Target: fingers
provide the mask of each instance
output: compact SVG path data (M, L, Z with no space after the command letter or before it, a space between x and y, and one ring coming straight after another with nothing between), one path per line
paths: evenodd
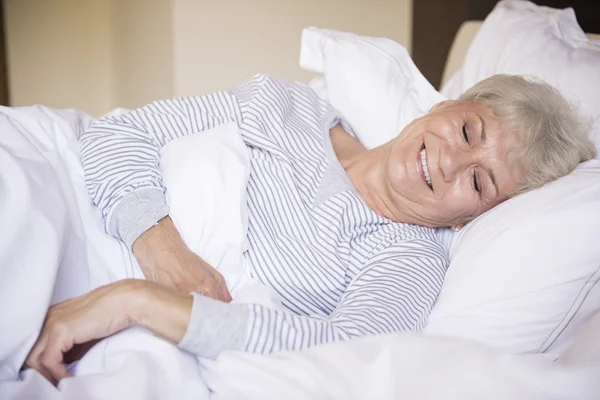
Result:
M62 362L62 352L56 353L55 349L50 349L50 352L47 353L45 352L42 358L42 364L46 370L50 375L52 379L51 381L56 384L62 379L68 376L68 372L65 365Z
M232 298L230 293L226 286L224 287L224 291L221 292L222 296L222 301L229 303L232 301Z
M60 380L66 377L70 376L63 362L63 351L68 351L71 346L67 344L61 336L61 329L55 325L47 324L27 358L25 365L36 370L55 386Z
M232 298L228 289L225 281L223 276L219 273L217 271L214 277L216 282L220 290L221 296L221 300L228 303L232 301Z
M212 271L212 275L218 291L218 297L214 298L225 302L231 302L232 299L223 276L217 271L213 269Z
M208 279L203 282L203 283L200 289L199 293L205 296L210 297L217 300L222 300L221 297L222 299L221 291L217 283L212 279Z
M222 276L217 273L215 277L208 276L198 285L199 287L195 290L200 294L218 300L226 302L231 302L231 296L227 288L224 280Z
M68 352L77 343L83 343L96 339L105 337L127 327L130 323L122 306L125 294L129 293L130 288L126 286L113 284L103 286L81 296L55 305L49 308L40 334L27 359L26 365L36 369L54 384L69 375L63 361L64 353Z
M42 333L27 357L25 361L25 366L29 368L33 368L46 378L49 381L55 385L58 382L54 382L50 373L41 363L41 356L46 346L47 338L43 331Z

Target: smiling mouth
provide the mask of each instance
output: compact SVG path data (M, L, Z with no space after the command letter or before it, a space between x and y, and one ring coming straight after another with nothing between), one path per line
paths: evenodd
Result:
M424 143L423 146L420 152L420 160L422 168L425 178L425 180L430 189L433 190L431 178L429 171L429 169L427 163L427 154L426 149Z

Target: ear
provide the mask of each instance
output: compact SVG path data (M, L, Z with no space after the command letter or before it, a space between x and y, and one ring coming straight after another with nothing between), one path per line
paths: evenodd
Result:
M455 232L457 232L461 230L464 226L464 224L460 224L452 226L452 230Z
M430 112L435 111L439 109L443 108L452 104L453 103L452 100L444 100L434 105L430 110Z

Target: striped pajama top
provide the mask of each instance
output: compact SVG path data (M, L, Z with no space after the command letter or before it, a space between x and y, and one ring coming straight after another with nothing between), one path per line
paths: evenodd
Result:
M235 122L250 153L251 169L248 185L248 250L244 255L251 267L251 275L280 294L285 311L270 309L262 305L228 304L195 294L189 325L180 347L204 357L214 357L223 350L232 349L263 353L296 349L368 335L392 332L419 331L423 326L441 288L448 261L446 251L436 237L433 229L391 221L373 212L354 188L333 150L329 129L340 121L348 132L352 132L335 110L305 85L277 80L262 74L253 77L234 90L218 92L210 95L159 101L122 115L103 118L92 125L80 138L82 160L89 192L105 218L107 231L130 246L145 231L168 214L159 166L161 148L175 138L209 129L224 123Z

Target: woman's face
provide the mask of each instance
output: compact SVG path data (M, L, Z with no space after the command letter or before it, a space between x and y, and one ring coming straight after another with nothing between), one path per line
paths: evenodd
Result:
M389 144L389 156L386 161L386 170L389 194L395 206L395 213L405 222L434 227L449 226L460 226L507 199L518 188L518 172L510 169L507 162L507 149L514 145L515 136L501 130L498 119L486 105L472 103L457 103L448 101L438 104L431 112L407 126L400 135Z

